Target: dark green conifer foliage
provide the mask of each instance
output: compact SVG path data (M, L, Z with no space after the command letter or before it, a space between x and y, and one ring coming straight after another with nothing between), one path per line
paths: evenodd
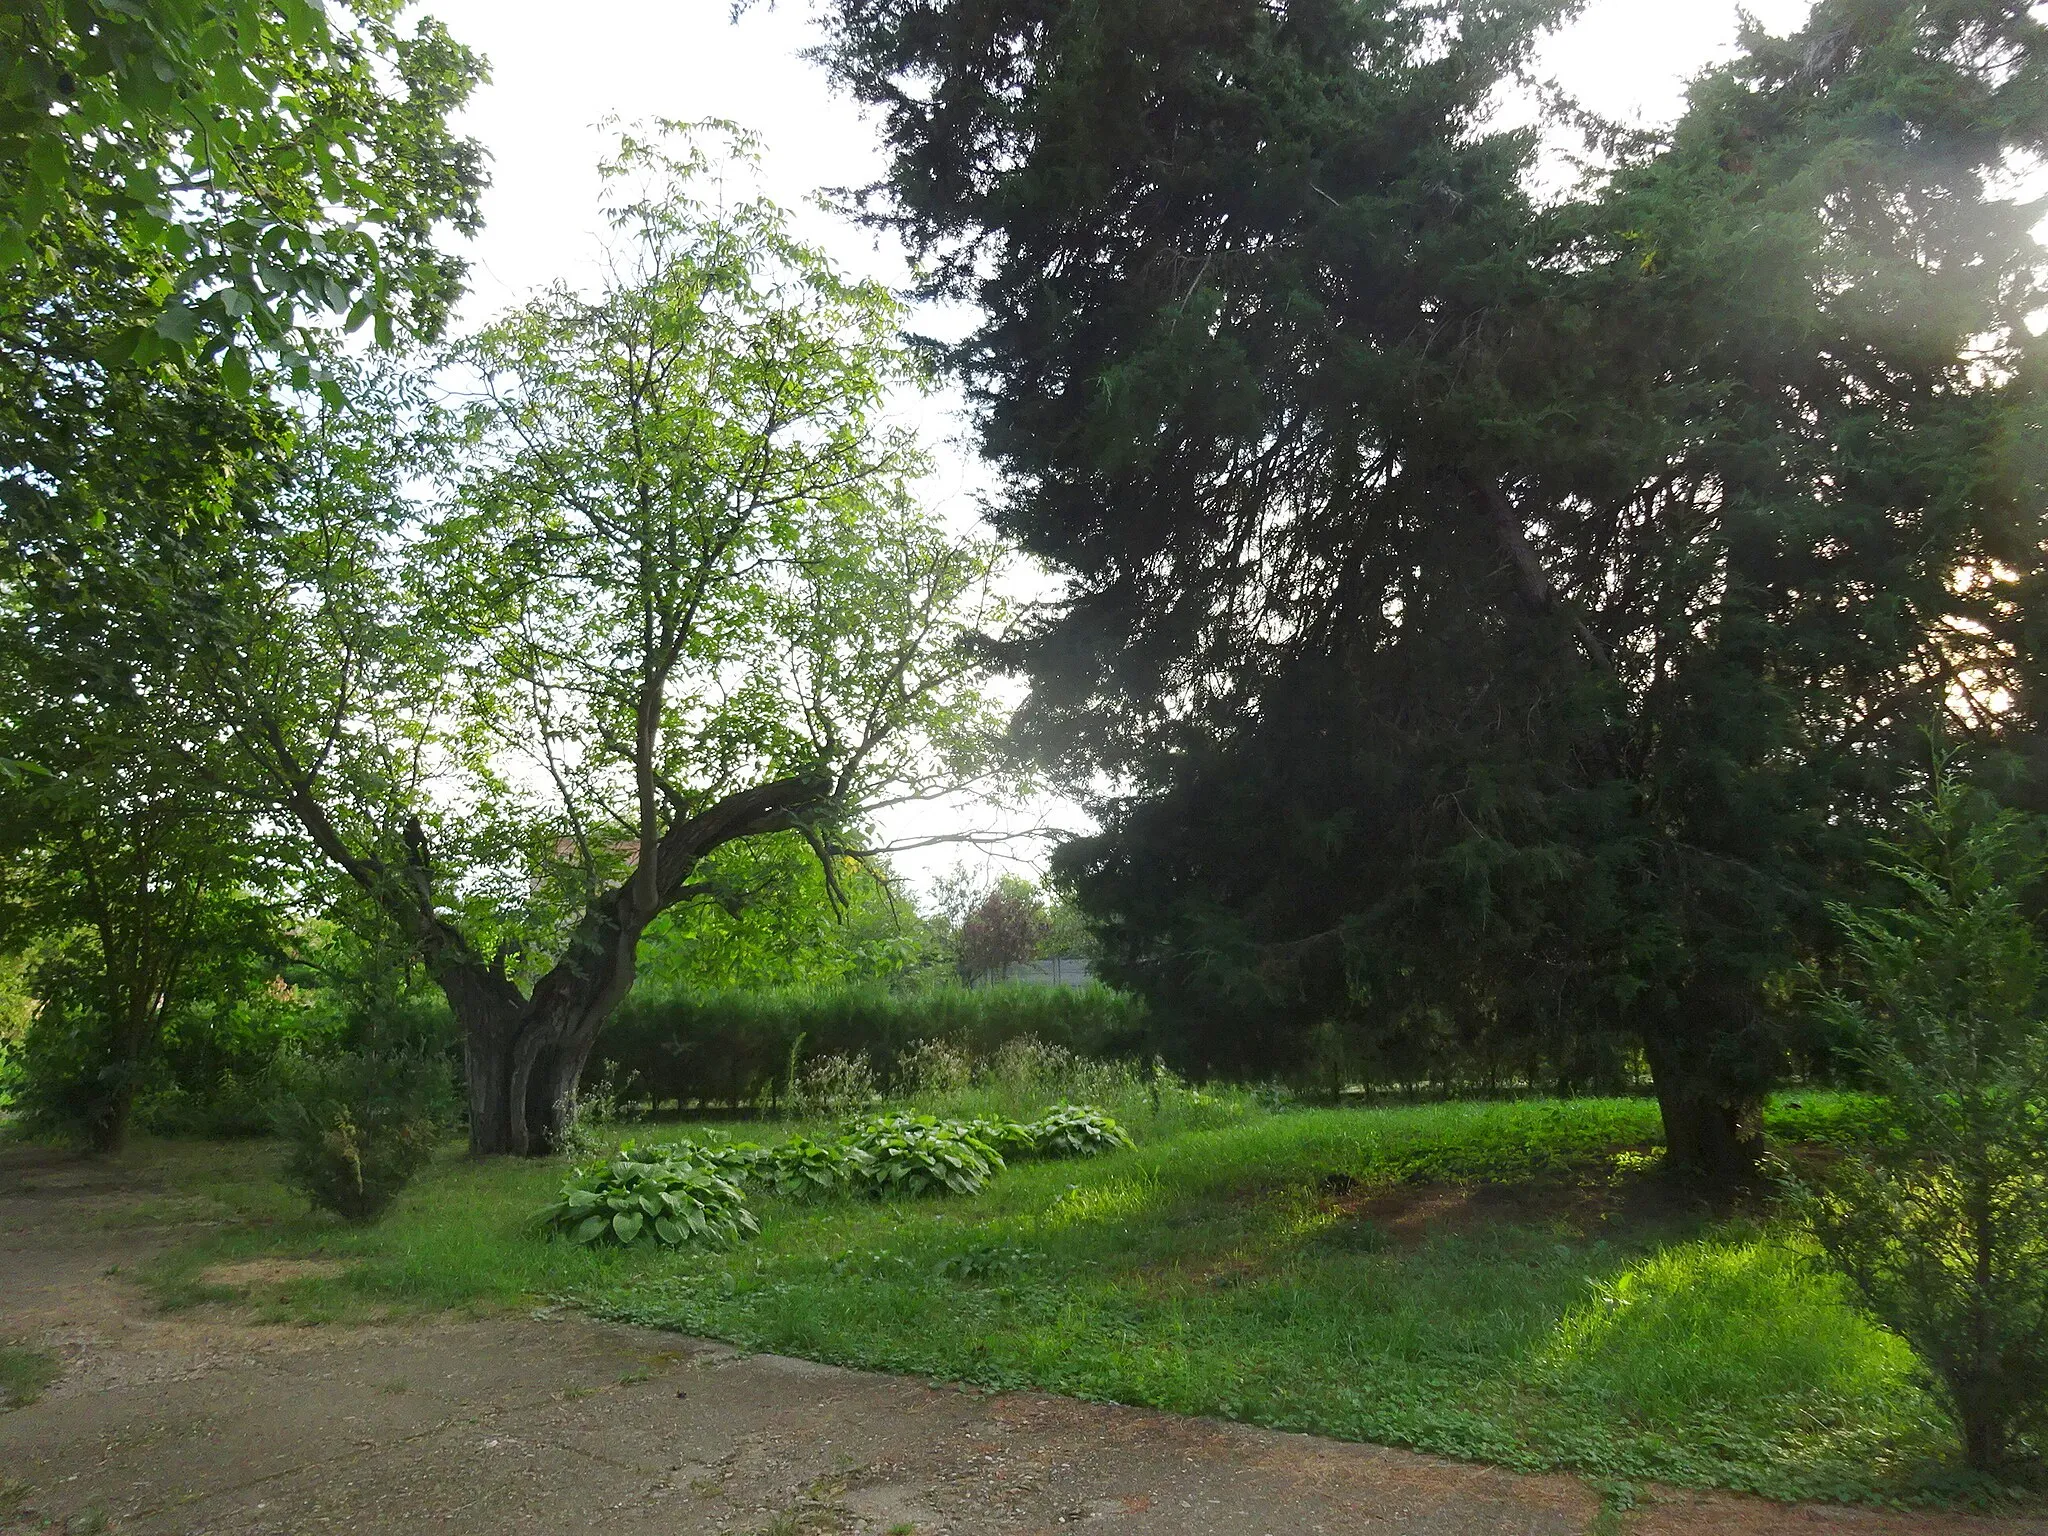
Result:
M1826 936L1823 901L1858 869L1863 827L1885 815L1928 719L1997 738L2031 718L2038 645L2025 631L2043 569L2029 315L2045 303L2031 206L1986 183L2043 142L2043 32L2023 5L1982 0L1827 0L1792 39L1748 33L1736 61L1701 78L1668 137L1604 133L1608 170L1579 194L1544 207L1526 189L1536 138L1484 127L1493 93L1570 5L1539 0L1130 0L838 0L822 55L885 119L894 168L869 205L930 260L934 289L977 299L987 319L955 353L1006 481L997 520L1070 579L1070 596L1018 653L1035 683L1019 729L1051 764L1111 776L1100 836L1068 849L1064 871L1105 929L1113 967L1188 1018L1192 1061L1268 1069L1298 1062L1319 1022L1394 1076L1458 1070L1596 1082L1638 1041L1656 1074L1674 1160L1717 1179L1741 1175L1754 1155L1754 1108L1782 1058L1769 979Z

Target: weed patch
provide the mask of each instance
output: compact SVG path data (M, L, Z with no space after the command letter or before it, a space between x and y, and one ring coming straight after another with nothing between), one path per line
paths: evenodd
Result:
M26 1406L39 1398L43 1391L62 1374L55 1358L42 1351L18 1347L0 1347L0 1409L11 1410Z

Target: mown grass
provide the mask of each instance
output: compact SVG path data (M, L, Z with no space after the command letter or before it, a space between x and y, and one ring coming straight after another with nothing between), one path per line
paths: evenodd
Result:
M244 1220L166 1260L151 1278L167 1302L235 1296L274 1316L338 1320L412 1309L480 1311L551 1304L835 1362L1000 1387L1024 1386L1398 1445L1525 1469L1573 1469L1618 1486L1641 1480L1738 1488L1781 1497L1863 1500L1954 1496L1951 1424L1902 1344L1866 1324L1766 1205L1714 1211L1671 1192L1655 1169L1655 1105L1621 1100L1266 1113L1232 1099L1129 1106L1140 1145L1097 1161L1015 1164L978 1197L897 1202L757 1200L763 1236L725 1254L591 1251L536 1237L528 1218L559 1182L560 1165L443 1160L377 1228L355 1231L294 1212L251 1190ZM1852 1097L1781 1100L1770 1124L1790 1149L1853 1135L1866 1109ZM209 1266L261 1254L354 1260L346 1272L228 1292L204 1282Z

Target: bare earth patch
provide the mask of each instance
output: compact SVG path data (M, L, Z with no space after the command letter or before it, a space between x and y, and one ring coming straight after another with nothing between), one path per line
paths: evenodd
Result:
M1646 1227L1683 1219L1694 1212L1691 1202L1650 1169L1619 1168L1602 1161L1567 1172L1529 1177L1505 1184L1438 1182L1362 1185L1343 1174L1328 1175L1317 1189L1318 1203L1343 1226L1372 1227L1396 1247L1411 1248L1433 1236L1469 1234L1505 1223L1554 1230L1565 1237L1599 1237L1605 1230Z
M334 1260L273 1258L243 1261L212 1266L202 1271L198 1278L204 1285L243 1289L258 1286L290 1284L297 1281L339 1278L351 1267L347 1261Z
M0 1334L55 1355L65 1372L39 1401L0 1417L0 1534L89 1529L152 1536L300 1536L304 1533L602 1533L606 1536L753 1536L762 1532L871 1536L1024 1536L1084 1529L1110 1536L1591 1536L2048 1536L2048 1521L1786 1507L1726 1495L1654 1497L1619 1520L1602 1516L1598 1495L1571 1476L1529 1477L1386 1449L1030 1393L990 1394L738 1351L722 1344L554 1315L360 1326L265 1327L221 1307L167 1316L151 1310L124 1276L177 1229L77 1226L74 1200L115 1197L97 1178L19 1177L0 1148ZM223 1284L270 1285L329 1271L264 1260L220 1267L209 1277ZM1410 1208L1457 1219L1428 1196Z

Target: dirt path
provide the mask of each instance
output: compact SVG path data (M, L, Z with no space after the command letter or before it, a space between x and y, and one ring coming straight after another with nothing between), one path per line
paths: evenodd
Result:
M707 1341L562 1317L344 1327L263 1328L222 1315L156 1314L123 1276L181 1229L136 1223L133 1188L87 1163L0 1151L0 1343L25 1343L58 1356L65 1373L35 1404L0 1415L0 1532L254 1533L731 1533L736 1536L848 1533L985 1536L1077 1530L1120 1536L1243 1536L1373 1532L1375 1536L1576 1536L1595 1525L1599 1499L1572 1477L1525 1477L1384 1449L1024 1393L990 1395L737 1351ZM1672 1497L1626 1517L1633 1536L2048 1536L2048 1523L1783 1507L1734 1498Z

